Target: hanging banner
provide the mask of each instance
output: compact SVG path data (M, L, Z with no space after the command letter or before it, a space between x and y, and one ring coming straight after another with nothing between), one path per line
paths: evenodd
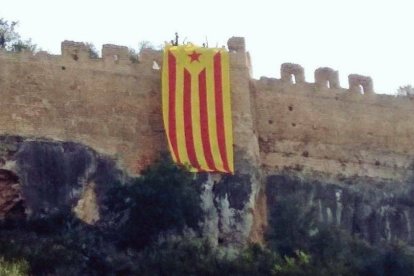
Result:
M215 172L213 171L234 173L233 156L233 139L229 72L229 55L226 49L197 47L193 45L174 46L168 45L164 50L162 80L162 103L164 124L173 161L190 167L190 170L198 172Z

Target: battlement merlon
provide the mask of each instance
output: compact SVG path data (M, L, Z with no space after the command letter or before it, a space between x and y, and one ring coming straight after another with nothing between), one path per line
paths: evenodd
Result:
M292 75L295 79L295 83L304 83L305 81L304 68L298 64L288 63L283 63L281 66L281 77L282 81L286 81L287 82L293 84L293 80Z
M231 66L235 68L237 67L242 68L247 68L250 76L252 79L252 69L250 56L248 52L246 52L245 39L244 37L231 37L228 41L227 43L230 54L231 62Z
M63 58L70 58L76 61L89 59L90 54L89 53L90 49L85 43L65 40L61 44L61 51Z
M126 60L129 60L129 51L128 47L124 46L120 46L111 44L104 44L102 47L102 58L106 61L114 62Z
M340 88L338 71L333 70L332 68L326 67L321 67L317 69L314 71L315 83L319 88Z
M153 64L155 61L160 67L162 64L162 52L161 50L157 50L150 48L142 48L139 54L139 61L142 63L149 63Z
M373 83L373 81L371 77L359 75L357 74L351 74L348 76L349 86L349 90L352 92L367 94L367 95L374 94ZM361 90L362 87L362 92Z

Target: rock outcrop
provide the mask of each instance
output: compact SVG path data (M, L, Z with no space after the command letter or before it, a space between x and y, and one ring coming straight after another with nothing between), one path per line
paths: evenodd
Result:
M278 216L277 201L288 199L291 204L299 204L304 212L313 208L316 220L326 225L335 225L355 236L377 245L383 242L389 242L404 241L413 247L414 243L413 221L414 217L414 183L410 182L403 183L391 182L382 182L367 178L350 178L340 181L332 181L319 179L303 178L289 174L268 175L266 188L269 212L274 216Z
M18 178L13 172L6 170L0 170L0 220L12 217L16 215L24 216L24 212L22 212L23 202L21 187L20 183L18 182Z
M31 218L42 218L61 212L70 212L74 209L79 217L89 223L94 222L98 219L101 206L99 202L106 196L106 188L111 184L124 181L126 177L122 171L117 168L115 161L81 144L72 142L64 142L41 139L33 139L14 136L0 136L0 184L0 218L5 218L12 211L24 205L24 214ZM97 202L91 202L92 198Z

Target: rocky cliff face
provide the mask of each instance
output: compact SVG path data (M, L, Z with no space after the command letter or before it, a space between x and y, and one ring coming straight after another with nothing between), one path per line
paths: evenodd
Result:
M115 161L107 156L101 155L92 149L79 143L27 138L15 136L0 136L0 219L11 218L17 215L19 219L27 218L45 218L56 214L73 212L80 219L86 223L106 227L119 218L119 214L115 214L106 208L104 204L105 199L111 196L108 192L113 184L126 182L131 178L117 167ZM248 239L253 223L253 215L252 210L256 194L260 185L258 168L253 166L248 159L240 158L236 163L237 171L235 175L210 174L199 174L196 181L202 186L201 201L205 212L204 223L204 235L210 237L211 241L226 245L244 245ZM237 152L238 156L242 156L244 152Z
M24 211L21 186L18 182L17 176L13 173L7 170L0 170L0 219L4 219L12 216L17 214L25 216L23 211L22 213L22 207Z
M373 244L402 240L414 246L413 232L414 206L414 183L410 182L403 183L379 181L367 178L350 178L340 181L330 181L318 179L302 178L288 174L268 175L266 182L267 201L269 210L273 216L278 216L277 200L288 199L293 204L299 204L304 212L313 209L316 220L325 224L338 226L346 230L353 235L366 240Z
M205 174L200 176L199 179L203 191L201 195L203 208L206 214L204 224L204 234L209 237L211 241L216 241L220 244L224 245L237 246L244 245L250 240L260 242L262 237L257 236L256 232L265 225L265 222L255 220L254 212L257 202L257 196L262 186L261 175L258 167L250 160L246 158L240 158L236 163L236 171L234 175ZM245 152L239 151L235 154L240 157L245 156Z
M100 155L90 148L78 143L25 138L14 136L0 136L0 213L2 217L6 217L14 210L19 207L22 215L26 215L32 218L45 217L59 212L75 210L81 218L85 218L88 223L99 219L99 202L106 194L106 188L110 184L124 181L126 176L116 166L115 162L108 157ZM95 204L90 200L95 199Z
M244 245L247 240L260 241L263 235L268 213L274 216L278 215L278 200L289 199L295 204L299 204L304 211L313 209L316 220L325 224L339 226L354 235L364 239L373 244L402 240L414 246L414 185L412 181L401 182L359 177L329 180L313 176L301 176L297 173L287 172L275 174L270 173L262 180L262 171L248 158L236 159L236 171L235 175L199 174L196 181L202 186L201 201L205 214L203 228L204 234L220 244L227 245ZM0 220L8 219L39 218L50 216L62 212L74 212L80 219L89 224L107 223L111 215L102 203L109 196L108 189L114 183L124 183L130 178L118 168L114 160L99 154L92 149L77 143L25 138L14 136L0 136ZM237 152L237 156L242 157L247 153Z

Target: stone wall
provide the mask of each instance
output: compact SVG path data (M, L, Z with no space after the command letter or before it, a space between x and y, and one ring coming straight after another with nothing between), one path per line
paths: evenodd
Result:
M295 64L283 64L281 68L281 79L262 78L255 81L254 97L256 101L256 124L260 142L261 161L269 173L288 169L305 174L312 173L328 174L337 177L347 177L360 176L391 180L401 180L412 175L414 156L414 126L409 118L414 110L414 98L374 94L372 81L369 77L349 75L349 89L340 88L338 78L338 72L328 68L320 68L315 71L315 83L305 83L303 68Z
M319 172L345 176L365 176L386 179L400 179L411 174L414 130L410 117L414 108L413 99L409 97L398 97L375 94L372 79L358 75L349 75L349 89L341 88L337 71L325 67L315 70L315 83L305 82L304 68L295 64L282 64L281 69L281 79L262 78L256 81L250 77L250 57L245 52L244 39L234 38L230 40L233 111L235 146L244 148L247 158L273 172L288 169L303 172ZM62 54L56 56L41 52L34 55L27 53L16 54L0 52L0 134L48 138L59 140L81 142L115 158L132 173L136 173L163 151L167 150L162 126L160 70L154 69L162 65L161 53L147 48L140 53L138 63L131 58L126 47L111 45L103 45L102 58L93 59L89 57L89 49L84 43L65 41L62 45ZM256 137L259 141L260 150L258 149Z
M153 69L154 62L161 63L161 53L145 48L141 53L139 62L134 62L134 57L130 58L127 47L104 45L102 51L103 58L93 59L89 58L89 49L82 43L66 41L62 43L62 55L55 56L42 52L36 54L24 53L14 54L0 51L0 133L30 137L43 137L58 140L80 142L86 144L103 153L111 155L132 173L136 173L152 160L160 151L166 150L165 146L160 105L161 97L160 71Z

